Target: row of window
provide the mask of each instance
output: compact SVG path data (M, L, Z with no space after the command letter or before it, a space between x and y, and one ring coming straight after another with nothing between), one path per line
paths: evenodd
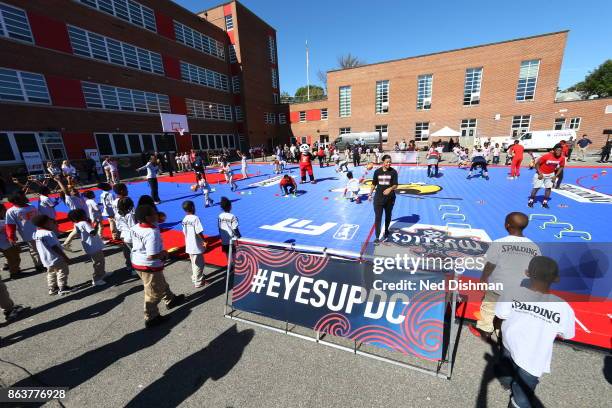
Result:
M191 99L186 99L187 116L198 119L202 119L226 121L232 121L232 110L230 105L227 105Z
M276 124L276 116L274 113L266 112L264 114L264 118L265 124Z
M180 62L181 78L185 81L228 92L228 76L206 68L201 67L182 61Z
M150 92L87 82L82 82L82 87L87 107L92 108L138 112L161 113L159 112L170 113L169 97L167 95Z
M68 31L70 38L72 47L75 54L116 64L159 74L164 75L164 71L161 54L157 53L123 42L107 37L73 26L68 26Z
M40 153L43 160L58 160L65 159L66 155L61 135L57 132L0 132L0 162L23 162L23 153L34 152Z
M272 88L277 89L279 89L278 76L277 70L274 68L271 69L272 81Z
M236 136L232 134L192 134L192 140L193 148L197 150L219 150L224 148L233 149L237 147Z
M155 17L153 10L133 0L76 0L81 3L97 9L101 11L117 17L138 26L149 30L155 32L157 31Z
M320 111L320 120L327 120L328 118L328 112L327 108L321 108ZM305 122L307 121L306 116L306 111L299 111L299 121L301 122Z
M119 133L95 133L95 137L98 149L101 156L123 156L139 154L145 152L155 152L176 151L176 143L174 134L149 134L131 133L127 134Z
M574 118L570 118L568 122L566 118L556 118L554 122L554 130L572 129L577 130L580 128L581 119L580 117L576 117Z
M269 62L275 64L276 62L276 44L275 40L273 36L268 36L268 52Z
M32 33L29 24L27 16L24 10L2 3L0 3L0 36L11 38L16 40L25 41L32 43L34 42Z
M198 50L206 54L213 56L225 61L224 44L181 23L175 20L174 25L175 35L176 41L190 47Z
M516 101L534 100L535 90L540 64L540 60L528 60L521 63L516 93ZM465 76L463 99L463 106L479 105L480 100L481 88L483 72L483 67L466 69ZM433 81L433 74L425 74L417 76L417 97L416 110L430 110L432 105ZM389 80L376 81L375 113L382 114L388 113L389 109L389 98L390 94L389 85ZM351 114L351 86L341 86L339 89L339 107L340 117L349 117Z
M0 68L0 101L12 101L50 104L51 102L44 76L39 74Z
M235 94L239 94L241 91L241 81L239 76L238 75L234 75L233 77L232 75L232 92Z

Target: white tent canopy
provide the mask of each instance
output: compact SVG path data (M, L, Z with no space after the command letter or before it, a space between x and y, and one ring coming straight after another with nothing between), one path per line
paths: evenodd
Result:
M447 126L446 126L431 134L430 133L430 137L457 137L462 136L460 132L454 130Z

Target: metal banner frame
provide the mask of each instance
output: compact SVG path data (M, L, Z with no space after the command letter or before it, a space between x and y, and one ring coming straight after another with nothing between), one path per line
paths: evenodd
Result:
M454 357L458 339L458 325L456 316L457 304L460 298L457 291L446 292L445 305L450 304L450 312L449 323L444 319L444 327L442 339L443 343L443 358L437 361L435 369L430 369L413 364L378 355L358 349L363 344L353 340L353 348L322 340L327 336L333 335L313 330L313 337L293 332L289 329L290 322L285 320L284 329L249 319L237 316L237 311L241 314L250 312L234 308L230 299L231 290L229 286L235 252L234 248L235 244L261 246L268 248L305 252L313 255L328 256L358 261L364 259L358 254L353 252L336 250L327 248L283 243L273 242L246 238L248 239L233 240L228 253L228 264L226 270L224 317L270 330L349 352L420 372L439 378L450 380L451 379L454 362ZM272 320L280 321L271 317ZM311 330L303 326L298 326ZM418 359L418 355L413 357Z

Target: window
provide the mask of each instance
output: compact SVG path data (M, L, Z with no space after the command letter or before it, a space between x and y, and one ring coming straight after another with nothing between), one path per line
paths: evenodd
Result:
M164 135L158 134L143 134L133 133L129 134L117 133L96 133L95 137L100 155L103 156L107 155L112 156L125 156L139 154L143 152L164 151L176 151L175 134L169 134Z
M276 116L274 113L270 113L266 112L265 115L265 123L268 124L275 124Z
M241 122L245 119L244 118L241 106L234 106L235 118L236 122Z
M339 129L339 133L340 135L345 134L351 133L351 128L349 127L344 127Z
M512 126L511 131L512 129L512 137L518 137L529 130L530 125L531 115L520 115L513 117Z
M375 131L377 132L381 135L382 143L387 143L388 139L388 125L376 125L375 127Z
M299 121L302 122L306 122L306 112L304 111L300 111L299 114Z
M301 144L306 144L307 142L307 138L306 136L302 136L301 139Z
M376 103L375 109L377 114L383 114L388 112L389 106L389 80L384 80L382 81L376 81L376 100L375 105Z
M521 64L517 89L516 96L517 101L533 100L534 98L540 62L540 60L530 60L526 61L522 61Z
M431 109L432 93L432 86L433 74L427 74L418 76L417 81L417 110L427 110Z
M570 119L568 128L570 129L579 130L580 127L581 119L580 117L575 117L577 118L572 118Z
M228 48L229 59L230 63L237 63L237 58L235 45L234 44L230 44Z
M465 106L478 105L480 101L480 96L483 67L477 68L470 68L466 69L465 77L464 90L463 105Z
M15 7L0 3L0 36L7 37L12 39L24 41L32 43L34 42L28 19L24 10Z
M554 122L554 130L561 130L565 129L565 118L556 118Z
M143 71L152 72L163 75L164 71L161 54L137 47L133 45L102 36L80 28L72 26L68 26L68 31L74 54L89 58L102 60L114 64L135 68Z
M15 155L12 148L11 139L8 133L0 133L0 162L9 161L15 161ZM13 142L14 144L14 139Z
M232 113L231 106L222 104L191 99L185 99L187 110L187 116L198 119L216 120L227 121L232 121Z
M229 31L233 29L234 27L233 20L233 16L231 15L226 15L225 17L225 21L226 31Z
M417 122L415 125L415 141L424 141L428 140L429 136L429 122Z
M274 104L279 104L280 102L280 97L278 93L273 93L273 100Z
M274 63L276 63L276 47L275 40L273 36L268 36L268 46L269 62Z
M476 137L477 119L465 119L461 121L461 122L460 128L462 137Z
M189 82L220 90L227 92L228 90L228 77L224 74L181 61L180 64L182 80Z
M340 117L351 117L351 86L341 86L339 89L339 113Z
M114 16L151 31L156 32L156 23L153 10L132 0L78 0L79 2Z
M160 94L138 90L116 87L87 82L82 82L82 87L86 103L88 108L95 108L136 112L161 113L159 112L170 113L169 99L167 95Z
M276 89L278 89L278 79L277 70L274 68L271 69L272 79L272 87Z
M222 60L225 60L224 44L195 30L176 21L174 21L174 28L176 41L190 47L198 50L206 54L211 55Z
M282 113L280 113L279 116L279 122L277 123L282 124L286 124L286 114Z
M62 160L66 158L65 150L62 138L60 134L56 132L7 132L0 132L0 162L23 162L22 152L40 152L42 160Z
M240 77L237 75L233 76L232 77L232 92L235 94L239 94L241 90L241 86Z
M44 76L40 74L33 73L0 68L0 100L5 101L13 101L50 104L51 102Z
M326 108L322 108L320 111L321 120L328 120L328 109Z

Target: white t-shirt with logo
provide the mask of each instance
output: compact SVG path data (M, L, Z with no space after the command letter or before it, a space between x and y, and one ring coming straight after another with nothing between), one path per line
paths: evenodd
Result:
M113 194L109 191L103 191L100 196L100 203L102 207L102 215L108 217L114 217L115 213L113 206L113 202L114 200Z
M163 245L159 229L155 226L141 223L133 226L131 230L132 244L131 260L133 268L140 271L154 272L163 270L163 261L159 259L148 259L148 257L159 254L163 249Z
M503 320L502 327L502 337L504 346L510 353L514 362L520 367L532 375L538 377L545 373L549 373L554 340L558 335L565 339L572 339L575 335L575 315L573 309L563 300L555 295L536 292L526 288L520 288L509 296L502 295L496 305L495 313L497 317Z
M83 248L86 254L93 255L103 250L104 244L101 238L96 234L92 234L93 231L96 231L90 223L86 221L81 221L77 223L76 222L75 227L80 234L80 236Z
M185 252L188 254L201 254L205 252L204 242L201 238L199 234L204 232L204 230L199 217L194 214L187 214L182 221L182 228L185 239Z
M238 227L238 220L236 216L228 212L222 212L218 218L218 227L221 240L223 245L229 245L232 238L236 237L235 231Z
M87 209L87 213L89 218L91 222L99 222L101 219L101 213L98 205L94 199L87 199L85 202Z
M487 261L495 265L494 269L488 280L489 283L502 283L504 291L509 291L520 287L521 282L526 278L525 272L532 258L541 255L539 248L533 241L526 237L520 237L509 235L492 242L485 256Z
M83 209L87 214L88 210L88 209L83 198L79 196L66 195L65 198L65 202L67 206L70 210L81 209Z
M39 199L38 210L39 214L43 214L48 216L50 218L56 220L56 211L54 207L58 205L58 201L52 199L45 195L40 195Z
M132 240L131 235L131 228L136 224L135 219L134 212L132 211L127 214L123 216L118 213L116 213L115 217L116 227L120 232L120 236L124 243L131 244Z
M36 208L30 205L22 207L13 206L6 211L5 222L8 225L15 225L21 239L25 242L32 241L34 238L34 234L37 228L32 224L31 219L39 213Z
M53 231L42 229L37 229L34 235L34 239L36 243L36 247L43 265L48 268L58 263L61 259L58 253L51 249L55 246L59 247L60 243Z

